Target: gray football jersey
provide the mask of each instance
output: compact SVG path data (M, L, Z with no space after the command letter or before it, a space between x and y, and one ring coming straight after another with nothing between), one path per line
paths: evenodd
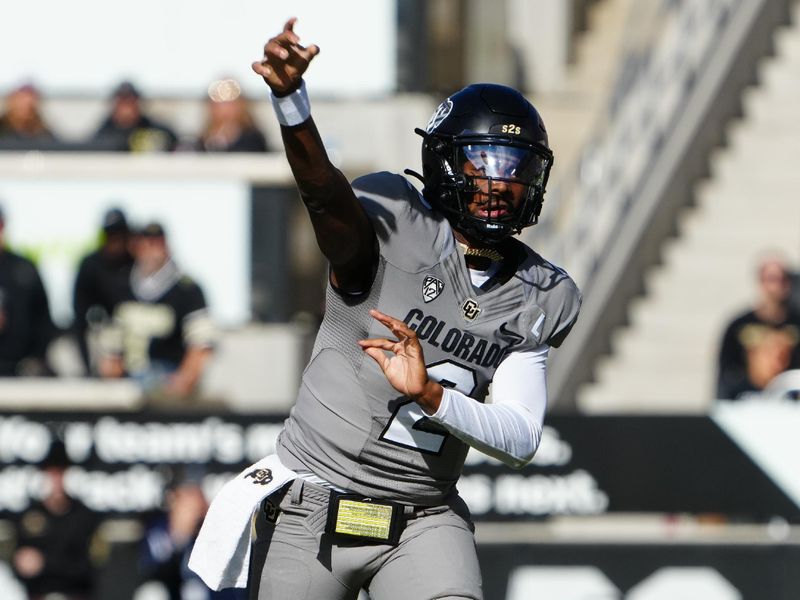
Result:
M403 320L419 334L430 377L483 403L496 368L509 352L530 350L546 342L557 346L577 319L581 295L568 275L516 240L520 262L515 274L503 285L484 293L473 286L463 256L447 220L427 207L420 195L403 176L379 172L356 180L353 186L374 225L380 247L380 260L370 292L357 296L342 295L328 286L326 313L302 380L297 400L279 438L278 453L289 468L309 470L333 485L370 496L419 505L439 504L456 483L469 447L426 418L417 404L393 389L374 360L365 354L357 343L359 339L391 336L390 332L367 313L371 307Z

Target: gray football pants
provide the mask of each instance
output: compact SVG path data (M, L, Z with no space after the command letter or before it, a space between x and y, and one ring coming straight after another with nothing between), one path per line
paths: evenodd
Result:
M286 489L264 501L255 520L256 537L251 554L249 598L253 600L357 600L361 588L368 589L371 600L482 599L481 578L473 534L466 507L457 495L448 505L407 512L407 524L397 546L351 542L333 543L325 532L329 494L325 488L297 479Z

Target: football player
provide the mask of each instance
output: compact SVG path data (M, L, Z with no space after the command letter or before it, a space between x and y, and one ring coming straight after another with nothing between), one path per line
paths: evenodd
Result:
M440 598L483 598L471 518L455 487L470 445L517 469L531 461L540 439L546 402L545 365L549 347L560 345L577 318L581 295L568 275L512 236L537 222L553 157L540 114L518 91L500 85L472 84L444 101L422 131L422 194L402 175L376 172L349 183L329 160L312 116L302 76L320 49L301 45L292 20L265 45L263 59L252 66L270 88L285 150L319 245L331 265L325 315L294 406L278 441L277 456L298 477L265 500L257 514L250 583L251 599L355 599L363 587L373 600ZM493 381L492 404L483 404Z

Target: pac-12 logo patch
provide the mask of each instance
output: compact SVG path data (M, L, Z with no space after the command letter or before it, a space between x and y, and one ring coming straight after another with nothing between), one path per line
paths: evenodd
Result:
M449 115L453 107L453 102L448 98L439 105L426 126L426 132L429 133L433 132Z
M468 298L461 304L462 314L466 321L473 321L478 315L482 311L478 304L473 298Z
M426 276L423 283L422 290L423 299L426 304L432 301L440 295L444 287L444 282L437 278L430 276Z

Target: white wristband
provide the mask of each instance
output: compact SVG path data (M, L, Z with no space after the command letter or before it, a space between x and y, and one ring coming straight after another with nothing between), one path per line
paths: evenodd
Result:
M289 127L301 124L307 120L310 116L310 104L306 89L305 81L301 81L300 87L292 93L283 97L277 97L271 93L271 99L274 111L280 124Z

